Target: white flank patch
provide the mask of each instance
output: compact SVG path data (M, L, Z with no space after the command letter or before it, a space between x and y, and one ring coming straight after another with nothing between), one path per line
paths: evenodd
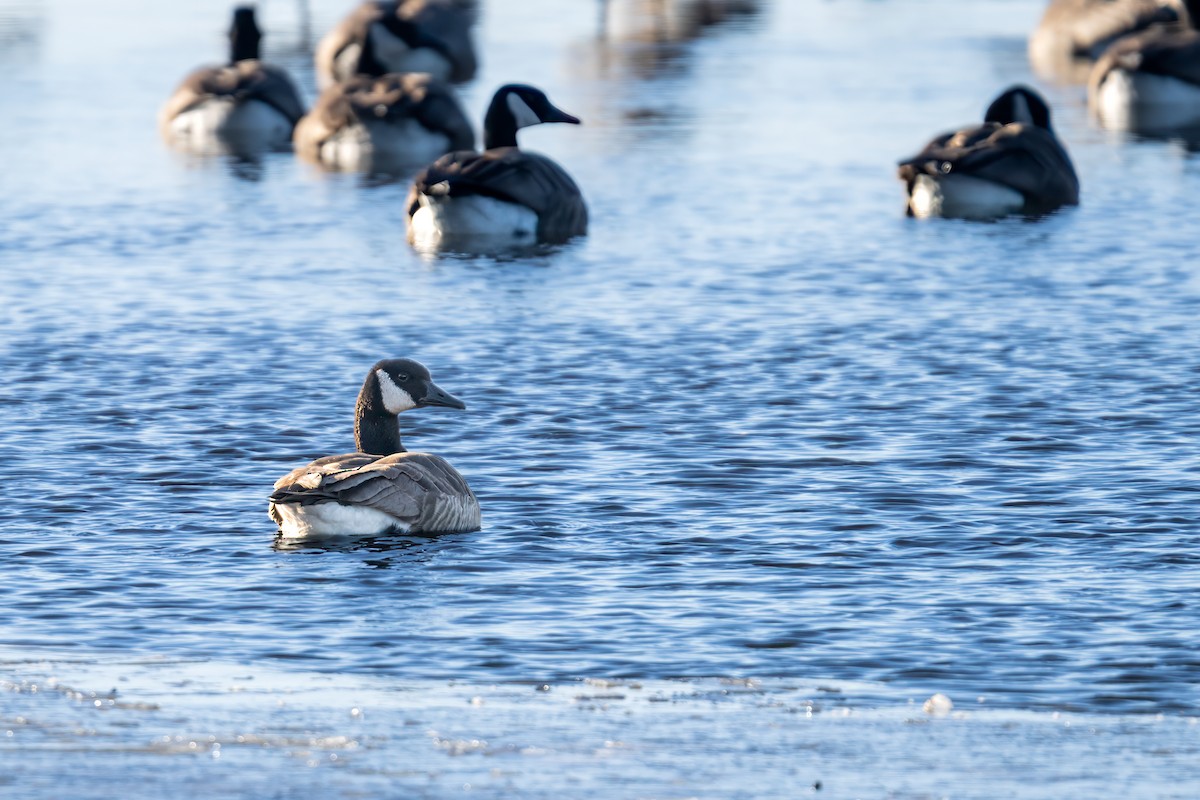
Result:
M1108 73L1090 100L1102 125L1109 129L1149 133L1163 132L1200 125L1200 87L1168 77L1116 69Z
M525 206L476 195L461 197L440 196L432 198L423 194L420 198L421 206L410 219L410 240L420 246L436 246L446 238L464 237L493 239L499 244L532 244L536 241L538 218L537 213Z
M305 505L294 503L280 503L273 506L281 518L280 533L283 538L294 539L359 535L366 536L387 533L406 533L409 527L397 518L372 508L346 505L334 502L325 502Z
M341 129L323 143L318 152L318 158L322 164L335 170L353 171L370 169L372 150L370 135L364 126L355 124Z
M249 148L268 148L280 146L290 142L292 127L291 121L271 105L254 100L238 103L228 98L213 98L175 117L169 124L170 135L177 144L201 146L219 140Z
M506 103L509 110L515 119L517 129L540 124L542 120L519 95L513 92L509 92L506 96Z
M939 217L973 219L992 219L1019 212L1024 207L1024 198L1020 193L1010 188L988 181L967 176L950 174L936 178L926 175L917 176L910 197L910 207L915 217L922 218Z
M439 52L430 48L411 48L402 40L392 34L382 24L376 23L369 28L368 34L375 59L389 72L425 72L443 80L448 80L452 71L450 62Z
M398 386L384 370L378 368L375 373L380 385L383 403L388 412L392 414L397 414L416 407L416 403L408 392Z

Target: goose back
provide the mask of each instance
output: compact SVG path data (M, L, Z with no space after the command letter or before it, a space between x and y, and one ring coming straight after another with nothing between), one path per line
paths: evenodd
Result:
M320 96L312 109L296 126L294 138L297 153L311 160L328 160L322 156L323 146L352 128L363 128L373 149L388 148L393 158L416 165L450 150L472 148L475 138L470 122L449 85L427 73L405 73L376 77L360 75L330 86ZM430 154L428 148L435 148L437 152Z
M1031 39L1031 48L1058 51L1073 56L1095 58L1110 44L1120 37L1158 25L1175 23L1187 19L1187 10L1179 0L1053 0L1046 9Z
M421 208L422 198L482 196L526 207L537 214L537 236L540 241L552 243L562 242L587 232L588 212L579 187L561 166L545 156L513 147L500 147L481 152L463 151L447 153L416 176L406 204L409 220Z
M381 75L391 72L425 71L456 83L472 80L477 69L477 61L470 31L475 15L473 6L460 0L367 0L351 12L321 40L316 50L315 59L318 80L322 87L349 78L356 74ZM399 42L399 52L390 52L386 39L394 36Z
M304 108L294 84L283 70L252 58L224 66L202 67L189 74L178 87L162 110L160 121L164 126L180 115L211 99L228 99L239 103L254 100L264 103L277 111L294 125L304 115Z
M1010 213L1043 214L1065 205L1077 205L1079 198L1079 182L1068 154L1052 131L1050 108L1036 91L1020 85L1008 88L989 105L983 123L936 136L917 155L899 163L898 174L909 190L909 214L927 217L926 210L945 216L959 216L938 211L942 201L936 197L940 188L957 193L967 217L997 216ZM994 206L994 214L983 214L989 204Z
M377 512L395 520L391 532L445 532L478 530L482 522L478 501L463 477L444 458L426 453L402 452L383 457L362 453L356 453L325 457L292 471L276 482L270 501L269 514L281 527L293 513L288 504L306 506L329 503ZM305 531L320 534L327 531Z

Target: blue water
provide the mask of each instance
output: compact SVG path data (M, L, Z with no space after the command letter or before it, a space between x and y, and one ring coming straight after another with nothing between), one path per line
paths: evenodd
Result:
M282 153L256 162L181 156L158 142L153 116L184 71L221 57L224 12L206 4L34 2L0 5L0 149L7 154L0 204L0 461L6 468L0 518L0 649L11 689L72 664L104 691L112 664L158 659L321 681L370 681L371 692L436 687L754 678L836 688L847 708L883 708L937 692L1014 713L1078 713L1108 731L1123 715L1200 714L1200 584L1196 228L1200 160L1178 144L1109 135L1088 121L1082 88L1037 82L1023 52L1040 1L772 3L685 41L657 45L598 34L595 3L485 3L478 39L484 67L463 97L475 120L500 82L533 81L585 125L523 130L522 143L556 158L578 179L593 214L588 238L525 258L418 256L403 242L404 181L325 174ZM432 538L393 537L325 546L277 545L265 502L274 479L312 457L351 450L354 396L369 365L393 355L419 358L468 411L415 411L401 417L407 446L444 455L471 481L484 509L482 532ZM1083 184L1083 204L1038 222L922 223L906 219L894 165L939 131L976 119L994 94L1016 80L1044 90ZM311 42L343 13L343 3L314 2L309 28L292 3L262 7L267 57L289 68L312 101ZM574 790L554 770L527 769L494 796L632 796L585 758ZM776 796L751 776L798 783L749 762L725 784L701 781L644 796ZM730 750L682 721L677 762L695 766ZM893 783L828 796L932 796L912 767ZM1100 776L1129 744L1119 736L1077 756ZM1174 755L1153 796L1194 796ZM28 713L29 692L0 694L0 723ZM902 750L904 728L878 724L856 732ZM755 701L739 707L739 731L772 722ZM26 744L31 774L45 774L54 749ZM852 776L861 768L841 749L821 763ZM322 791L377 790L344 772ZM1032 725L1014 747L1018 755L1045 746ZM1195 727L1181 741L1149 751L1196 753ZM454 771L411 796L447 796ZM239 719L235 701L212 697L217 719ZM38 713L59 725L78 712L51 704ZM289 787L287 758L261 774ZM145 724L112 732L142 748ZM409 751L395 738L377 756Z

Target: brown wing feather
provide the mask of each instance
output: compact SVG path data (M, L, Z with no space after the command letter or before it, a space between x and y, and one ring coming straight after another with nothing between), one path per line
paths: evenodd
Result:
M335 63L338 56L351 44L364 45L371 25L383 18L385 14L394 14L417 25L423 37L438 47L452 63L451 81L460 82L472 79L477 69L477 61L473 44L470 37L470 28L475 18L474 4L460 0L389 0L384 2L367 0L352 11L321 40L314 55L318 74L326 81L349 77L335 75Z
M1047 7L1035 35L1053 39L1058 47L1072 55L1097 57L1100 51L1115 39L1147 28L1153 25L1174 23L1187 15L1180 3L1167 0L1056 0Z
M475 142L473 129L451 87L446 83L425 73L386 74L378 78L364 75L356 76L327 88L297 127L295 137L297 151L304 156L315 159L322 145L337 132L364 119L388 120L415 119L428 130L445 134L450 140L452 150L471 148Z
M239 101L258 100L274 107L295 124L304 114L303 104L292 81L282 69L256 60L244 60L231 65L198 68L186 77L164 107L160 116L161 123L166 124L180 114L207 100L216 97L227 97Z
M321 39L317 47L314 57L317 74L325 80L332 81L338 78L334 70L336 59L346 47L352 44L362 45L366 40L370 25L382 18L385 11L383 5L373 0L368 0L354 9Z
M1121 39L1109 48L1095 65L1089 78L1090 90L1093 95L1109 72L1115 69L1122 69L1173 78L1200 86L1200 32L1192 30L1157 29Z
M538 238L546 242L560 242L587 232L588 214L580 189L571 178L557 163L545 156L516 148L492 148L482 153L463 151L447 154L418 174L409 195L407 208L410 218L419 207L419 195L443 191L431 188L444 183L449 196L482 195L524 205L538 214Z
M360 453L324 457L293 471L276 482L270 501L274 504L336 502L347 505L368 507L390 515L417 529L421 520L429 518L430 509L449 496L478 505L465 479L445 459L431 454L406 452L383 457Z

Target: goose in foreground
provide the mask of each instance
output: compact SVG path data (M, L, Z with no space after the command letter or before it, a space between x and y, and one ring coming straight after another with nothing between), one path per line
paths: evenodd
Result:
M207 150L215 144L227 144L235 148L266 149L286 147L290 142L293 128L305 111L293 82L281 68L261 62L258 58L261 36L252 6L235 8L229 36L231 47L230 63L225 66L203 67L193 72L184 79L160 112L159 122L161 131L168 142L190 149Z
M1040 74L1077 83L1086 81L1093 62L1114 42L1124 36L1162 27L1185 26L1200 13L1200 0L1051 0L1027 46L1031 62Z
M1193 29L1159 29L1121 39L1108 49L1093 68L1088 85L1089 106L1104 127L1148 134L1160 134L1200 128L1200 32Z
M465 112L448 84L426 73L405 73L376 77L360 75L330 86L321 95L309 113L300 120L294 132L294 145L298 155L334 169L359 170L418 167L451 150L468 149L474 147L475 135Z
M388 73L427 72L439 78L457 83L472 79L478 67L470 32L476 15L474 4L465 0L367 0L355 9L321 40L316 49L315 60L318 84L323 88L358 74L380 76Z
M365 378L356 405L355 436L358 452L321 458L294 470L277 481L269 500L269 515L279 526L283 539L346 535L378 535L386 533L430 533L474 531L482 526L479 503L463 477L447 461L435 455L406 451L401 443L397 415L409 409L433 406L464 409L466 405L434 384L426 367L410 359L387 359L375 364Z
M899 163L899 177L907 183L909 216L993 219L1012 214L1036 215L1079 202L1079 184L1070 159L1051 128L1049 107L1035 91L1021 85L1006 90L989 106L982 124L943 134L932 140L918 155Z
M416 176L407 201L408 241L419 246L437 246L449 240L482 240L501 245L521 245L564 242L587 231L588 213L580 190L565 170L548 157L517 148L516 133L521 128L552 121L579 125L580 120L553 106L542 91L528 85L510 84L497 89L484 120L485 151L460 151L447 153Z

